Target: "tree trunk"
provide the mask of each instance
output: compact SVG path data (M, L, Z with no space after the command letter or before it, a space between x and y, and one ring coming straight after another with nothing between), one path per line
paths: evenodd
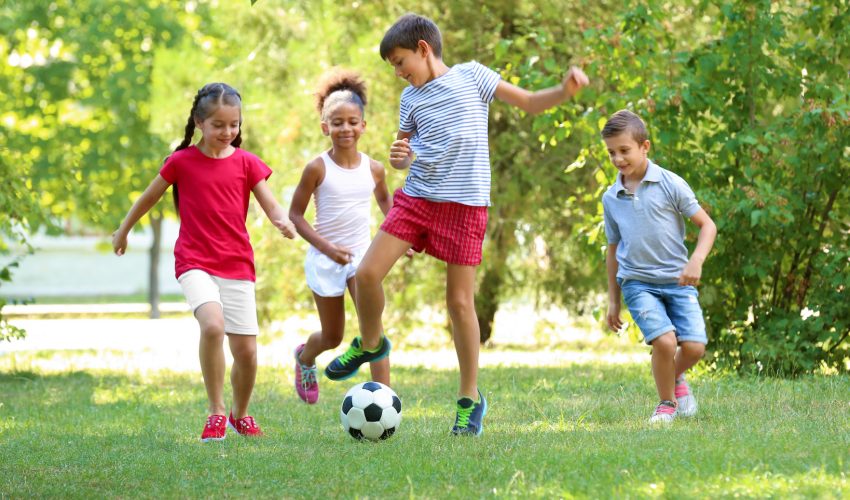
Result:
M486 259L486 265L475 300L475 305L480 331L480 340L482 344L491 338L495 315L499 308L502 295L502 289L507 271L506 261L514 246L513 233L513 219L508 215L509 209L494 210L494 217L489 220L493 224L490 234L490 242Z
M153 240L149 252L149 282L148 299L150 306L150 319L156 319L160 318L160 314L159 305L160 299L159 278L158 271L160 259L160 251L162 236L162 225L163 217L162 212L155 210L150 213L150 223L153 234Z

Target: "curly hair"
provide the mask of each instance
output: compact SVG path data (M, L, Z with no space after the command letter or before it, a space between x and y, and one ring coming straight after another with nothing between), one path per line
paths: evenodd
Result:
M357 72L337 68L324 75L320 81L316 94L316 101L317 109L323 119L337 106L344 103L353 103L359 106L362 113L367 103L366 84Z

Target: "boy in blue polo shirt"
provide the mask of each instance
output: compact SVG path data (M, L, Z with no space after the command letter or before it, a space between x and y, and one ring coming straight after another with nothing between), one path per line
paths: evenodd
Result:
M409 250L424 251L447 264L446 299L460 371L460 382L453 435L481 435L487 403L477 385L480 335L474 303L475 273L480 263L490 201L490 169L488 139L488 105L495 98L531 113L541 112L574 96L589 80L579 68L570 68L561 85L533 93L501 80L499 74L474 61L449 67L442 61L442 43L440 31L430 19L409 13L396 21L385 34L380 46L381 57L394 67L396 75L409 83L401 95L399 132L390 149L390 164L397 169L409 169L404 188L396 191L391 209L356 272L357 309L362 339L356 338L347 352L327 366L326 375L333 380L351 377L362 363L379 359L389 353L389 342L383 335L381 317L384 306L382 281L397 260Z
M619 331L623 325L620 315L620 290L632 317L642 332L645 342L652 346L652 370L660 400L649 422L671 422L677 415L694 416L697 404L684 377L685 372L702 358L707 340L704 319L698 301L697 287L702 271L702 265L712 247L716 234L716 226L708 215L699 205L692 190L681 177L651 162L646 156L651 146L645 124L637 115L627 110L620 110L609 119L601 132L611 160L618 171L617 180L603 195L604 222L608 245L606 260L609 304L606 322L612 330ZM697 244L690 258L684 245L685 227L683 216L688 218L700 228Z

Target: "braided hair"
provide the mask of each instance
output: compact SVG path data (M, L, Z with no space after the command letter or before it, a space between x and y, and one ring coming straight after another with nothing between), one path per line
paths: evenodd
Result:
M214 113L216 109L222 105L235 106L241 108L241 96L237 90L224 83L209 83L200 89L195 96L185 129L184 137L181 143L175 148L174 152L187 148L191 143L194 134L196 121L202 121ZM175 209L179 209L179 202L178 187L176 183L171 186ZM236 148L240 147L242 141L241 130L230 144Z
M324 76L320 82L316 93L317 109L323 120L338 106L342 104L352 103L357 105L363 114L367 102L366 85L358 73L349 70L335 69Z

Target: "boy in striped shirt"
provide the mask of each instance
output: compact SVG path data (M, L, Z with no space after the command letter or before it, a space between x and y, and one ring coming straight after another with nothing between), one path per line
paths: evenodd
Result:
M404 187L396 191L393 205L356 272L357 308L361 333L348 350L329 365L325 374L332 379L342 379L352 376L361 364L386 356L391 347L383 333L381 317L384 306L382 281L397 260L411 249L429 254L447 263L446 301L452 323L452 331L460 369L460 382L453 435L481 435L487 402L477 386L480 334L474 303L475 272L480 263L490 201L490 169L488 139L488 107L494 97L529 113L541 112L574 96L589 81L580 68L571 67L561 85L536 92L528 91L501 80L499 74L474 61L449 67L442 60L441 34L434 22L422 16L407 14L398 19L385 35L380 46L381 56L395 68L396 75L410 83L401 95L399 132L390 149L390 164L397 169L410 169Z

